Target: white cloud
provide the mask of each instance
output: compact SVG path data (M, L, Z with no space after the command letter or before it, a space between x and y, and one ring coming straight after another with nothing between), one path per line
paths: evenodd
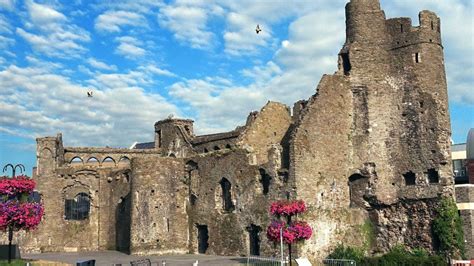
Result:
M168 102L158 94L148 93L138 86L129 86L129 82L122 83L122 87L101 87L101 90L80 85L61 75L53 74L46 70L39 68L23 68L15 66L11 66L0 72L0 83L2 87L0 91L0 131L19 136L27 136L31 138L39 136L54 135L58 132L63 132L66 145L106 145L128 147L133 140L142 141L153 141L153 123L171 113L177 113L176 107ZM94 90L94 97L88 98L85 91ZM140 86L140 81L134 83ZM132 77L137 74L133 73Z
M121 27L126 26L147 26L146 18L142 15L134 12L130 12L121 10L117 11L110 11L110 10L98 16L95 21L95 28L100 31L111 32L121 32Z
M117 71L117 66L113 65L109 65L94 58L89 58L87 61L91 66L97 69L112 71Z
M115 52L118 54L126 57L132 59L138 58L143 56L146 54L146 50L140 47L142 44L142 42L135 38L130 36L122 36L124 37L119 37L115 39L120 43Z
M15 43L15 40L11 38L5 37L0 35L0 49L5 50L3 49L7 49Z
M227 30L224 34L225 48L225 52L233 55L250 54L255 54L259 46L261 47L268 46L272 34L270 26L265 24L259 24L257 20L239 13L232 12L227 15L227 20L228 26ZM255 30L257 23L262 30L258 35Z
M32 46L35 51L46 54L47 56L65 58L76 58L87 50L81 43L90 42L90 36L87 31L75 25L68 23L66 16L49 6L39 4L28 0L26 4L30 21L25 23L29 31L22 28L16 28L16 34L23 38Z
M214 35L207 27L207 23L209 16L207 9L197 6L176 4L174 5L169 5L161 8L158 17L158 21L160 26L169 30L172 31L175 38L182 43L188 44L194 48L209 48L213 46Z
M145 66L139 67L139 69L143 70L149 73L161 76L176 77L177 77L177 75L169 71L170 70L163 69L153 65L149 65Z
M0 0L0 9L4 9L8 11L13 11L15 9L16 1L17 0Z
M27 9L30 16L32 22L36 25L46 24L56 22L65 21L66 19L65 15L46 5L44 5L38 4L31 0L27 0L26 3Z
M6 33L11 34L12 32L12 27L5 16L1 14L0 15L0 33Z

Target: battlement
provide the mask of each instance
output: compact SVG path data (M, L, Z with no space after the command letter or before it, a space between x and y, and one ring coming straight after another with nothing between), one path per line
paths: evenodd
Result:
M419 26L413 26L410 18L402 17L389 19L385 22L388 33L391 37L391 44L390 42L391 49L396 49L412 45L423 43L431 43L441 45L440 20L438 16L433 12L424 10L419 13Z

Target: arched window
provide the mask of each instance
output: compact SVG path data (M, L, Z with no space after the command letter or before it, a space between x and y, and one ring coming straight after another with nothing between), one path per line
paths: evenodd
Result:
M235 207L232 200L231 189L231 184L226 178L222 178L220 182L221 187L222 191L222 204L224 211L228 211L229 212L233 211Z
M72 160L71 158L70 164L83 164L83 160L79 157L78 156L74 157Z
M128 157L124 156L122 157L121 157L119 161L119 165L130 164L130 159Z
M114 159L110 157L106 157L102 162L103 165L109 165L107 166L115 165L116 163Z
M260 182L262 185L262 191L264 195L267 195L269 191L269 189L271 182L271 176L267 174L265 170L262 168L259 169L259 170L261 178L260 177Z
M90 198L88 194L86 193L81 192L76 195L73 199L66 199L65 202L65 219L68 220L84 220L88 218L89 217L90 209Z
M99 162L98 159L94 157L90 157L87 161L88 164L97 164L98 166Z

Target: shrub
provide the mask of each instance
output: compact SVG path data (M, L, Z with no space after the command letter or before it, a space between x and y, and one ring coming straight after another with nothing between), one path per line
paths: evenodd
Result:
M371 257L364 257L363 251L361 249L352 247L345 247L341 245L336 248L327 258L330 259L347 259L354 260L357 265L361 265L370 266L374 265L389 266L405 265L422 266L443 266L447 264L443 257L434 255L430 256L426 250L420 249L415 249L411 252L406 250L403 246L398 245L393 248L387 253L381 256Z
M364 253L362 249L341 245L338 245L334 251L326 258L331 259L345 259L354 260L358 265L364 258Z
M460 257L465 258L465 251L463 231L462 226L462 222L458 214L458 210L455 202L453 198L449 197L444 197L441 201L439 206L437 210L438 215L433 222L433 231L438 240L439 240L441 253L447 257L459 258Z

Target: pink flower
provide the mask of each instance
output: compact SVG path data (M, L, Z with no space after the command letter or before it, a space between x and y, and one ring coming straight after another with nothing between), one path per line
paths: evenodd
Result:
M26 194L30 194L33 190L34 189L36 184L34 180L26 176L22 175L21 176L17 176L13 178L4 177L0 177L0 195L12 196L25 193Z
M272 203L270 207L270 212L272 215L279 216L283 215L284 216L292 216L306 211L306 207L304 201L300 200L295 200L297 201L277 201Z

